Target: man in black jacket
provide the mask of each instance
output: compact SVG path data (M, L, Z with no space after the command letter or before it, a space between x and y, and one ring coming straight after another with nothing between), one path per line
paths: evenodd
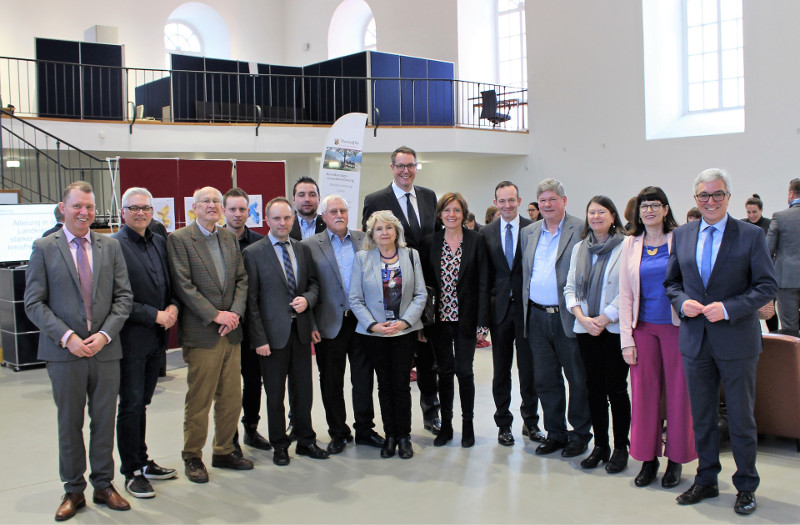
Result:
M366 220L377 210L390 210L401 222L408 247L418 249L423 237L434 232L437 228L435 211L437 202L436 194L431 190L414 184L417 171L417 157L415 151L409 147L401 146L394 151L391 157L391 166L394 180L389 186L366 196L363 207L362 228L366 232ZM417 372L417 382L421 396L420 403L423 411L424 427L437 435L441 425L438 413L439 409L434 354L429 342L418 344L415 361Z
M148 228L153 216L152 196L147 189L134 187L127 190L122 197L122 214L125 224L121 230L111 236L119 241L126 264L133 294L133 308L120 333L123 356L120 362L120 378L119 407L117 417L117 442L121 463L120 471L126 478L125 487L130 494L138 498L150 498L156 496L149 479L168 479L176 476L176 470L163 468L148 458L145 439L146 423L146 407L151 402L168 342L168 330L177 320L178 304L172 293L167 258L166 240Z

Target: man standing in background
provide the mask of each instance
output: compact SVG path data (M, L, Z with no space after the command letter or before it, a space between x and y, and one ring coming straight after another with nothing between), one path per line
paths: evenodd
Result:
M797 336L800 329L800 179L795 179L790 182L788 198L789 208L774 214L767 236L767 242L770 254L774 261L775 271L778 283L777 300L778 314L782 329Z

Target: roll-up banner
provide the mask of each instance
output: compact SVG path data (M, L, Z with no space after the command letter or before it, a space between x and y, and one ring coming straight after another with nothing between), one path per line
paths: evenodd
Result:
M359 206L360 174L362 163L362 153L367 117L367 113L349 113L339 118L333 125L329 131L323 152L318 182L321 198L333 194L341 195L347 200L350 210L348 228L353 229L360 229L360 221L357 211Z

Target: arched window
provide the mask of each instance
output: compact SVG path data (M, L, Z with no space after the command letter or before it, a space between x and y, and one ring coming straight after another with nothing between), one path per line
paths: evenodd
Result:
M377 46L376 27L372 11L367 3L363 0L343 0L336 9L331 19L328 36L328 57L333 58L347 55L366 50L376 50Z
M364 49L368 50L377 51L377 42L376 25L374 17L371 17L366 27L364 37Z
M171 20L166 24L164 29L165 49L168 53L180 53L201 56L203 53L203 44L200 36L194 29L183 21L175 20Z

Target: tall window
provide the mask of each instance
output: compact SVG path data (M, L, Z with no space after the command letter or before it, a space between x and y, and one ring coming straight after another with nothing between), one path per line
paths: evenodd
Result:
M686 30L685 47L686 108L688 112L710 111L739 108L744 107L744 89L742 0L685 0L685 26Z
M203 55L203 43L198 32L184 22L172 20L165 25L164 32L164 38L167 64L167 68L171 68L170 59L170 54L173 53L201 56Z
M377 38L376 25L374 15L369 21L367 25L365 30L364 41L364 50L377 51Z
M525 19L525 0L497 0L498 48L498 80L500 84L521 88L527 88L526 34Z

